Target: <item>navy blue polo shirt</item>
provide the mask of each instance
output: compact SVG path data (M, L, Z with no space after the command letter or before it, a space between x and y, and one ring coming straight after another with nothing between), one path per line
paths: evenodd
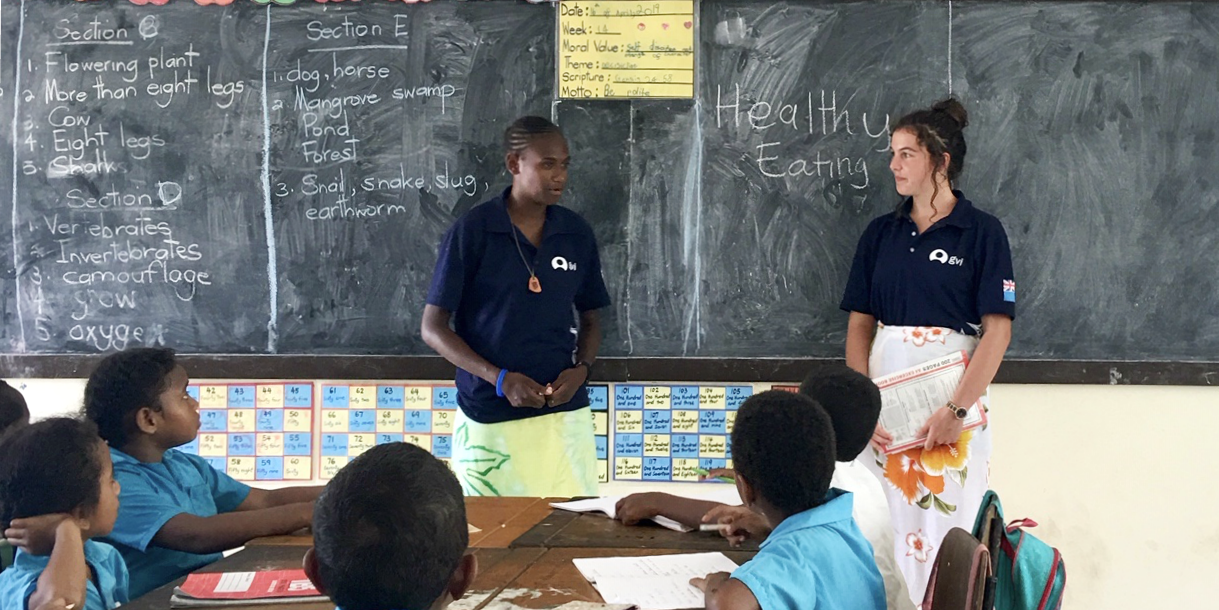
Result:
M841 305L842 309L871 315L885 325L910 326L939 326L972 335L978 334L983 315L1002 314L1014 319L1016 291L1009 243L1004 228L997 218L978 209L958 191L953 191L958 199L953 211L920 234L910 215L912 200L908 199L897 212L884 215L873 220L860 238Z
M595 236L590 226L576 212L554 204L547 208L541 247L537 248L512 224L506 205L510 188L497 197L474 208L458 220L442 240L427 303L452 312L455 332L492 365L527 376L543 385L554 382L562 371L573 366L578 328L578 313L606 307L611 303L604 281ZM582 386L567 404L541 409L513 408L507 399L496 396L495 385L459 368L456 377L459 405L469 418L480 423L496 423L586 407L589 403L586 389ZM539 279L542 291L535 294L528 290L530 274L517 249L518 245Z

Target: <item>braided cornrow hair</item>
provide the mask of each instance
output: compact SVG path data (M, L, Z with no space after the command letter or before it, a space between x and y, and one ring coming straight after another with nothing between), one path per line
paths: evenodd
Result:
M533 140L539 137L551 134L563 135L561 129L551 121L543 117L530 115L517 118L505 131L503 141L506 153L519 153L527 148Z
M913 134L919 143L930 153L933 165L933 173L944 172L951 188L955 186L957 179L963 170L967 147L962 131L969 124L967 111L958 99L951 97L938 102L929 108L915 111L904 116L892 127L891 132L905 130ZM934 202L938 192L938 183L936 183L932 198L934 212L938 212L934 207ZM949 156L948 166L944 167L943 156L946 152Z

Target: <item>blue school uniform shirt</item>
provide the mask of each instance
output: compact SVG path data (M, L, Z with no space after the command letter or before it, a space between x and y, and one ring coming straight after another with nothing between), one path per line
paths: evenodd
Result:
M111 452L115 477L121 485L119 514L112 533L103 540L114 545L122 555L130 573L130 593L134 598L221 558L222 553L196 554L152 545L152 539L171 518L184 513L205 517L234 511L248 496L251 488L212 468L203 458L173 449L166 451L160 463L144 463L112 447Z
M982 316L998 313L1015 319L1016 287L1008 238L1000 220L978 209L959 191L952 191L958 200L952 212L920 234L910 215L913 202L909 198L896 213L888 213L873 220L860 238L841 305L843 310L869 314L885 325L908 326L939 326L970 335L978 335Z
M93 576L86 584L86 595L83 610L111 610L129 601L129 590L128 571L122 558L115 547L88 539L84 544L84 553L86 562L92 570ZM51 556L36 556L17 550L13 565L0 574L0 608L7 610L27 610L29 597L37 590L37 581L48 564Z
M762 610L808 610L825 609L884 610L886 606L883 582L873 555L873 550L852 517L853 494L837 489L831 489L824 504L789 517L779 524L761 545L757 555L732 573L732 577L746 585L757 599Z
M556 380L560 373L574 365L579 313L609 306L610 299L603 277L594 231L575 211L556 205L547 206L541 246L536 248L512 223L506 208L510 188L497 197L470 210L451 227L442 240L426 303L453 313L454 330L477 353L497 367L527 376L543 386ZM540 409L514 409L506 398L497 397L495 385L459 368L456 375L459 405L469 418L484 425L582 408L590 403L583 385L566 405ZM521 255L533 268L541 284L541 293L529 292L529 272Z

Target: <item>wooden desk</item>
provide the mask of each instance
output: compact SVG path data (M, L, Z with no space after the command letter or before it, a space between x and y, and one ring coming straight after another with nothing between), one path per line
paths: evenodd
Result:
M613 520L562 512L551 515L550 499L526 498L469 498L467 502L468 521L484 531L471 536L471 545L479 563L479 575L467 596L451 606L449 610L509 610L550 608L571 601L599 602L601 598L570 561L578 557L629 556L682 553L702 550L720 550L739 564L754 556L752 551L729 550L725 541L714 534L683 534L657 527L626 527ZM299 568L311 539L309 535L264 538L250 543L241 551L203 568L198 572L232 572ZM184 579L178 579L124 606L124 610L167 610L172 592ZM283 604L229 607L235 610L334 610L331 602L308 604ZM533 538L542 542L582 540L588 542L584 548L566 544L564 548L547 548L542 544L507 546L532 531ZM549 519L557 531L534 528Z
M650 522L628 527L599 514L585 514L556 510L541 520L534 526L512 542L510 546L524 548L532 547L561 548L678 549L688 552L701 551L758 551L758 544L750 540L734 550L721 535L714 532L678 532L661 527Z
M483 531L470 536L470 546L478 548L508 548L511 542L529 530L551 513L550 502L559 500L548 498L506 498L472 497L466 499L467 521Z
M549 502L560 501L552 498L498 497L469 497L465 500L468 522L483 531L470 534L470 547L475 548L507 548L512 542L550 514ZM312 534L306 530L298 534L264 537L250 541L246 546L286 545L307 547L312 545Z

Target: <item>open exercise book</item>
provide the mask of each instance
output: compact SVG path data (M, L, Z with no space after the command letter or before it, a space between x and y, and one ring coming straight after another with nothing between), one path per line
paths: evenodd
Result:
M250 572L206 573L191 573L182 585L176 587L170 601L170 608L197 608L327 601L327 597L321 594L309 580L302 569Z
M641 610L674 610L705 608L705 594L689 584L690 579L718 572L732 572L738 566L721 552L703 553L633 557L579 558L572 560L582 575L594 585L606 603L635 605Z
M625 496L613 496L563 502L551 503L550 507L574 512L587 513L601 513L612 519L616 519L616 505ZM715 489L709 489L701 493L694 493L684 497L732 505L738 505L742 503L734 486L715 486ZM668 529L680 532L689 532L694 530L672 519L660 516L650 519L657 524Z

